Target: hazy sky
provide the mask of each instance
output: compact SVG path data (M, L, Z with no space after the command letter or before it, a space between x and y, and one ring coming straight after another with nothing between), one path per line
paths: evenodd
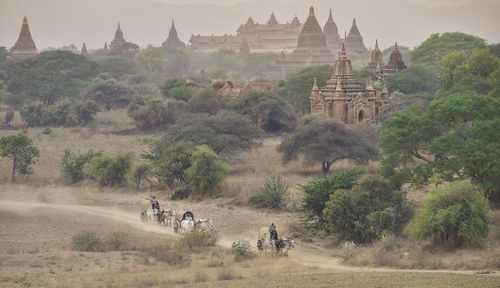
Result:
M138 44L142 47L149 45L158 46L166 39L172 20L175 20L178 33L182 41L188 42L191 35L213 35L235 34L238 27L245 22L250 15L258 23L265 23L268 19L273 11L280 23L290 22L295 14L303 23L307 17L310 4L314 6L319 23L322 27L327 20L329 8L333 10L333 16L342 37L350 28L355 16L366 47L373 47L377 38L382 49L393 47L395 40L402 46L415 47L434 33L454 32L458 31L482 37L490 43L500 43L500 0L294 0L0 0L0 46L12 47L18 38L23 16L28 16L31 31L38 49L63 46L73 44L80 48L85 41L88 49L99 49L113 39L117 23L120 22L126 40Z

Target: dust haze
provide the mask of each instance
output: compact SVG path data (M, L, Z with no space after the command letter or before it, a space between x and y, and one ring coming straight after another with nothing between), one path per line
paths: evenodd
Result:
M283 23L289 22L295 14L304 23L310 5L314 6L318 20L322 26L326 21L329 9L333 9L333 16L341 35L349 29L355 16L366 47L373 47L376 38L383 49L388 48L398 41L402 46L415 47L431 34L458 31L480 36L490 43L500 42L498 30L500 26L500 0L461 1L441 0L437 1L423 0L386 0L374 1L364 0L342 1L314 0L310 1L288 0L241 0L237 1L183 0L89 0L85 1L65 0L0 0L0 46L11 48L17 39L23 15L28 17L32 34L38 49L42 50L51 47L60 47L73 44L79 49L84 41L89 49L99 49L112 40L118 22L120 22L126 40L140 45L143 49L149 45L158 46L167 38L171 22L174 19L181 40L188 42L191 35L211 35L236 34L236 29L251 15L256 22L262 23L267 21L271 12L275 12L278 22Z

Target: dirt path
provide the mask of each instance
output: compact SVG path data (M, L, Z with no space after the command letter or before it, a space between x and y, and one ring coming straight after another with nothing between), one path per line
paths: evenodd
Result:
M141 231L179 237L179 235L173 232L173 228L140 222L139 216L122 210L100 206L66 205L45 203L31 202L0 201L0 210L5 210L15 212L23 211L27 208L38 209L46 209L82 213L105 218L128 225L133 228ZM383 268L363 267L356 267L343 265L340 261L340 258L332 257L326 253L324 249L315 249L307 247L302 247L300 245L291 251L289 258L302 264L310 266L349 272L392 272L415 273L447 273L471 275L477 274L477 271L467 270L420 270ZM219 242L219 245L226 248L230 248L232 243L240 239L238 235L235 239L229 239L232 237L222 237ZM496 271L487 275L500 276L500 272Z

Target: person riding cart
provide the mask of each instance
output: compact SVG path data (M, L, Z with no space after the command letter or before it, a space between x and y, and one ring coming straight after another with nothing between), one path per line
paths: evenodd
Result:
M278 235L275 224L273 223L272 223L269 228L270 235L270 239L274 240L278 240Z
M150 200L152 207L152 209L158 209L156 210L160 211L160 206L158 201L155 196L152 196L152 199L147 198L145 199Z

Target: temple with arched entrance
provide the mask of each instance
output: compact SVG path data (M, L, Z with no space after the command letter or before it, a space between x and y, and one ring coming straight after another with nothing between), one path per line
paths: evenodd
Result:
M373 86L371 79L366 86L361 84L353 72L351 63L346 54L344 44L342 44L341 53L335 64L333 74L324 87L319 87L315 78L310 98L311 113L324 113L347 124L353 124L366 122L371 123L378 123L380 110L383 105L390 103L389 94L386 86L381 90Z

